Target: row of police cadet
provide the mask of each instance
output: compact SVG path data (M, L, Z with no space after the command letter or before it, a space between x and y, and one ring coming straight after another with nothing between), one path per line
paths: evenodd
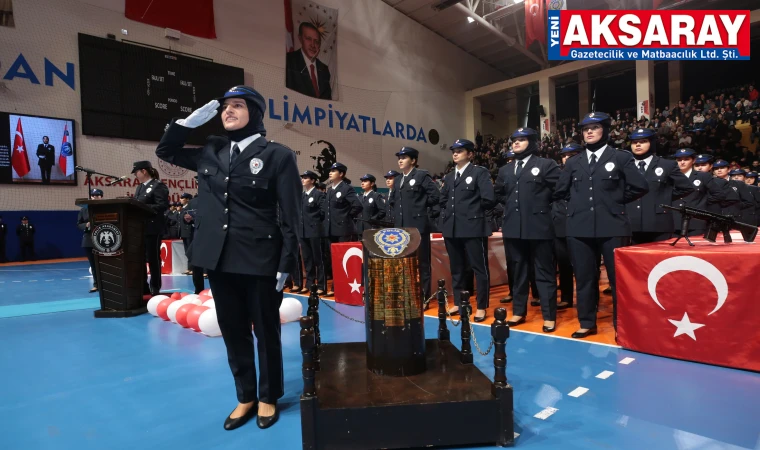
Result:
M680 217L662 208L661 204L686 205L732 216L746 223L755 224L760 190L740 180L745 174L719 172L725 161L715 161L715 177L699 170L713 169L708 157L683 148L675 155L677 162L656 156L655 133L650 129L637 129L632 135L632 151L618 151L607 144L611 120L605 112L589 113L580 123L585 145L569 144L562 149L562 166L536 154L538 134L530 128L520 128L512 134L512 161L501 168L494 184L486 169L470 164L476 146L468 140L458 140L451 147L455 170L446 175L440 193L427 172L416 168L420 152L407 146L397 153L401 173L392 171L385 175L390 190L387 199L372 190L375 181L372 175L362 176L363 194L360 198L345 180L346 166L338 162L330 168L331 185L323 199L305 184L315 181L317 175L307 171L302 174L305 188L302 233L318 230L317 224L324 224L324 236L331 242L356 240L356 233L374 225L367 220L385 220L399 227L415 227L421 232L420 273L424 299L430 298L430 231L441 230L450 260L455 302L450 314L458 314L459 292L467 288L473 272L477 288L475 321L485 320L489 294L487 238L494 231L493 218L503 218L500 225L507 262L511 295L501 302L514 302L510 327L526 322L529 285L540 300L544 332L556 330L557 292L557 267L563 296L558 308L572 307L572 276L576 278L580 329L572 335L578 339L596 333L600 261L606 266L613 300L613 324L616 312L614 249L632 243L652 242L671 238L681 226ZM316 276L313 253L307 257L303 238L301 244L308 275L307 284ZM704 233L704 222L692 220L688 234ZM309 245L327 254L325 246ZM352 218L360 219L354 229Z

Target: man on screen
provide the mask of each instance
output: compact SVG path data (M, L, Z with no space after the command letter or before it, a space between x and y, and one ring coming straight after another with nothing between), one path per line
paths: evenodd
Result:
M321 47L321 36L316 26L307 22L303 22L299 25L298 34L298 39L301 45L300 49L295 50L286 54L286 87L308 96L328 100L332 99L329 67L317 58Z
M55 163L55 150L54 146L49 144L49 140L48 136L43 136L43 143L38 145L36 154L39 159L38 164L39 165L43 184L50 184L51 170Z

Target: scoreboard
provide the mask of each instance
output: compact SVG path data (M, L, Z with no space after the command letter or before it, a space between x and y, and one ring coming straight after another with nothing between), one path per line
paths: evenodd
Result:
M215 98L223 95L230 87L244 83L244 73L242 69L168 51L96 37L79 33L80 82L82 117L82 134L89 135L153 141L159 141L166 125L171 119L187 117L191 112ZM220 120L212 120L194 132L188 142L192 144L203 144L207 135L224 133Z

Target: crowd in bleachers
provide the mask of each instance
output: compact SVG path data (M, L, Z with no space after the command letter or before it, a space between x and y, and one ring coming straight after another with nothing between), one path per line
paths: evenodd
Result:
M680 148L692 148L696 153L709 154L727 161L731 164L731 169L738 168L756 171L760 169L760 157L748 147L742 145L743 133L748 133L752 148L760 138L760 92L753 84L721 89L675 102L672 107L656 108L650 119L642 116L637 119L635 108L610 112L613 118L610 142L617 149L631 149L629 136L635 129L645 127L654 128L658 132L657 152L659 156L670 157ZM478 132L476 138L477 151L474 163L488 168L495 179L499 168L506 163L511 141L505 136L482 135ZM559 152L563 145L572 142L583 143L577 125L577 118L565 118L556 122L556 132L544 133L539 148L539 156L555 159L559 163ZM453 162L449 162L444 171L436 175L438 179L453 169ZM749 128L742 131L736 127L740 124L748 124Z

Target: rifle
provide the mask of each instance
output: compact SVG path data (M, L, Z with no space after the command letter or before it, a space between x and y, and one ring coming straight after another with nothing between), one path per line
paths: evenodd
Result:
M675 245L681 238L685 238L691 247L695 245L688 239L688 232L690 220L695 219L704 220L707 224L707 229L703 239L714 243L719 232L722 233L725 243L731 243L732 239L730 235L730 230L736 230L740 231L745 242L754 242L759 228L756 226L736 221L734 217L715 213L687 206L675 207L668 205L661 204L660 206L666 209L677 211L682 215L681 235L671 245Z

